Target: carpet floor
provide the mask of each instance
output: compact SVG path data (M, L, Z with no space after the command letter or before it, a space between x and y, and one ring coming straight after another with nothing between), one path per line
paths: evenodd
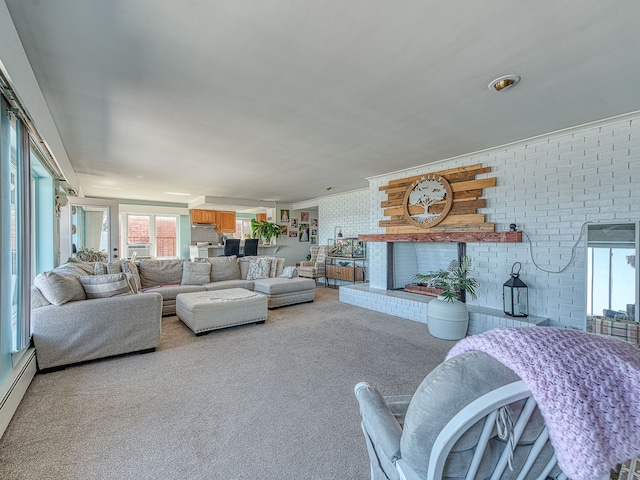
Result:
M266 324L237 326L197 337L175 316L163 317L162 343L155 353L122 356L72 367L57 372L37 374L0 442L0 479L30 479L367 479L370 471L353 388L361 380L377 386L384 394L411 394L427 373L442 361L454 342L431 338L425 325L338 302L338 290L318 287L315 302L270 310Z

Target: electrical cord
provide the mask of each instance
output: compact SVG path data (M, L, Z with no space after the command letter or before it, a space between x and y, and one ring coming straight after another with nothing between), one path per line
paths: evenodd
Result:
M578 238L574 244L571 251L572 251L571 257L568 263L564 267L557 271L547 270L538 265L534 259L533 252L533 246L530 238L526 231L521 230L525 236L528 242L529 246L530 258L533 264L537 269L542 271L546 273L555 274L559 274L564 272L572 264L575 259L577 247L581 240L584 234L585 226L590 223L601 223L599 222L590 222L586 221L581 225L580 234Z

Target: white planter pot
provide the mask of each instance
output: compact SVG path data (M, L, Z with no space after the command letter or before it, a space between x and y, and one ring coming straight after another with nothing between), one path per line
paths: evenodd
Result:
M427 305L427 317L429 333L433 336L441 339L450 340L457 340L465 338L468 326L468 312L466 304L456 300L452 302L444 300L440 297L430 301Z

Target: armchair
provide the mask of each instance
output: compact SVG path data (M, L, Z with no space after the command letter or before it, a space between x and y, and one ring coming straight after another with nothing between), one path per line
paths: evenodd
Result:
M376 389L365 383L356 384L355 393L360 405L363 430L371 463L371 480L457 479L520 478L517 474L532 470L526 478L545 478L550 474L563 478L550 443L544 422L526 385L509 369L482 352L471 352L453 358L439 366L427 376L413 396L400 396L384 397ZM503 419L507 435L501 438L495 425ZM511 412L516 427L509 430L507 407ZM516 443L509 461L511 438ZM508 471L511 463L515 472Z
M355 393L359 403L363 430L370 459L372 479L432 480L449 479L560 479L589 480L609 478L609 470L640 452L640 433L637 428L640 410L636 400L640 394L640 354L636 347L620 340L605 338L574 330L548 327L530 328L499 328L463 339L454 346L447 359L426 377L412 396L383 397L375 388L366 383L356 384ZM613 405L606 399L616 399Z
M325 277L325 260L327 255L328 247L326 246L319 246L313 245L310 250L311 254L311 259L308 261L302 261L297 269L298 273L298 276L303 277L312 278L317 282L317 278Z

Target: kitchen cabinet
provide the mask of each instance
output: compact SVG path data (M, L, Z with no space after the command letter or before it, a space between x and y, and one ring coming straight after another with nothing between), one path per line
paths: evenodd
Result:
M263 222L267 220L267 216L266 213L257 213L256 216L256 221L261 222Z
M217 211L217 216L216 221L217 227L217 231L223 233L234 233L236 230L236 213L232 211Z
M210 210L194 210L189 211L191 212L191 222L194 223L211 224L215 224L217 219L216 218L216 211Z
M191 223L208 224L214 224L218 227L216 230L221 233L232 233L236 231L236 213L232 211L202 210L195 209L190 211L191 213Z

